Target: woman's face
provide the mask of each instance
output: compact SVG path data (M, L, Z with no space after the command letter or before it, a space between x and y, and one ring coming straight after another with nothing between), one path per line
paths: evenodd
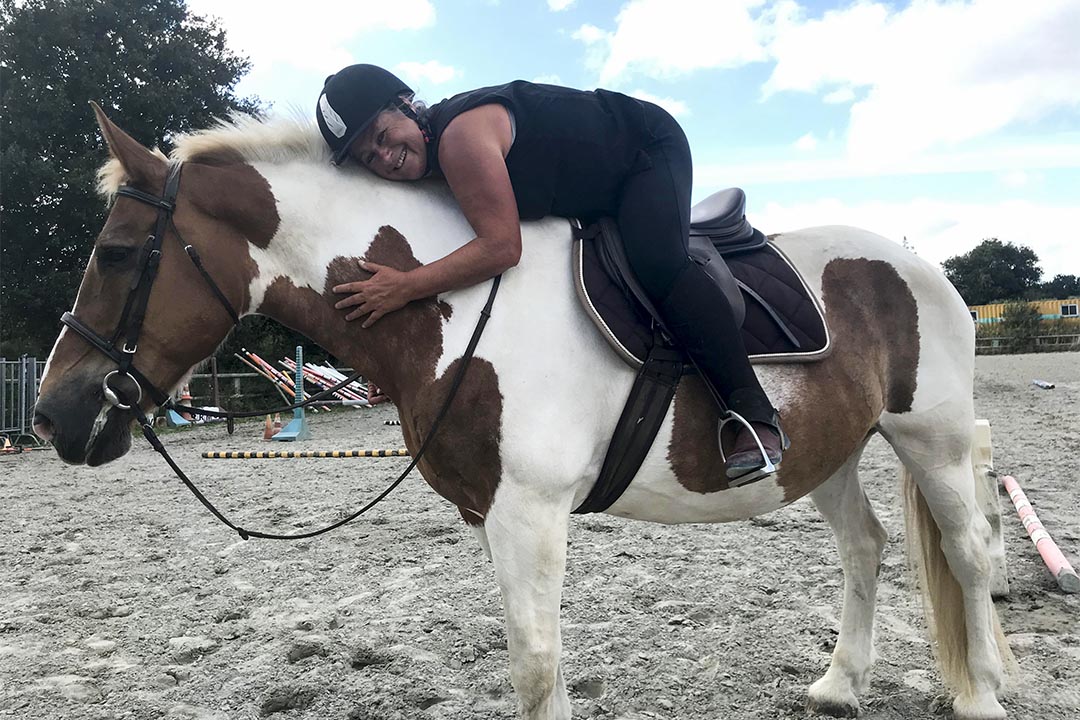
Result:
M416 122L397 110L388 110L380 113L368 128L350 145L350 155L381 177L392 180L418 180L426 174L426 145L421 131Z

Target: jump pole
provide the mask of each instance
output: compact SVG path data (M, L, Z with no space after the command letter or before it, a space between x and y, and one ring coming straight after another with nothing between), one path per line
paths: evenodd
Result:
M311 436L305 417L304 407L298 407L294 409L294 417L283 429L272 437L273 440L284 441L306 440ZM296 363L297 367L294 388L296 398L303 398L303 349L299 344L296 348Z
M1066 593L1080 593L1080 578L1048 532L1043 526L1025 494L1013 476L1002 476L1001 481L1009 495L1028 534L1048 569L1055 578L1060 589Z
M257 459L342 458L404 457L408 457L411 453L406 449L391 449L385 450L378 449L372 450L316 451L219 451L202 453L202 459Z

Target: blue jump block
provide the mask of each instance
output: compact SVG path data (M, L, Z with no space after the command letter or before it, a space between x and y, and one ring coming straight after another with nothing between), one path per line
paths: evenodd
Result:
M306 440L310 437L310 431L306 422L306 418L300 417L292 420L277 433L273 435L272 440L283 441Z
M191 424L191 422L185 419L178 413L175 410L169 409L166 414L167 423L169 427L176 427L187 426Z
M283 441L305 440L311 437L303 406L295 409L293 419L271 438L272 440ZM296 371L294 387L296 391L296 397L298 401L302 399L304 386L303 371L304 366L302 345L296 347Z

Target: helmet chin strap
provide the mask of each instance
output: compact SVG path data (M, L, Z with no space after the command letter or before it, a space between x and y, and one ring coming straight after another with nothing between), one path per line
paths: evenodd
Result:
M416 123L420 131L424 141L426 150L429 156L426 165L426 169L423 177L430 177L432 174L430 157L431 145L434 139L427 122L416 111L412 103L408 100L404 98L400 98L395 106L402 114Z
M433 137L427 124L416 111L412 103L408 100L400 97L395 106L402 114L415 122L418 126L425 142L428 146L432 141Z

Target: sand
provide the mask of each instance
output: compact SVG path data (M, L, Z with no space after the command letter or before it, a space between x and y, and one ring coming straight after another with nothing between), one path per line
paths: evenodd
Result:
M490 565L454 509L414 476L380 506L350 526L315 540L285 543L242 541L204 511L141 440L130 454L103 468L67 467L50 451L0 457L0 569L0 716L22 718L355 720L516 718L499 597ZM804 718L805 688L825 671L836 636L843 583L830 530L807 500L765 516L727 525L659 526L596 515L573 519L563 606L563 665L576 717L613 719ZM996 470L1018 477L1061 547L1077 563L1080 538L1078 513L1080 354L978 357L976 413L992 422ZM202 460L203 450L266 450L261 423L249 423L229 439L221 426L200 426L166 434L177 460L227 512L251 527L300 532L333 521L374 495L406 465L407 459ZM1020 666L1004 703L1012 718L1080 718L1080 597L1061 594L1036 554L1005 496L1001 496L1012 594L995 604ZM904 556L895 456L882 440L873 440L860 465L868 493L890 535L878 596L877 663L863 703L863 718L909 720L950 716ZM402 445L392 406L312 416L313 439L294 449L396 448ZM1053 391L1036 388L1032 379L1054 382Z

